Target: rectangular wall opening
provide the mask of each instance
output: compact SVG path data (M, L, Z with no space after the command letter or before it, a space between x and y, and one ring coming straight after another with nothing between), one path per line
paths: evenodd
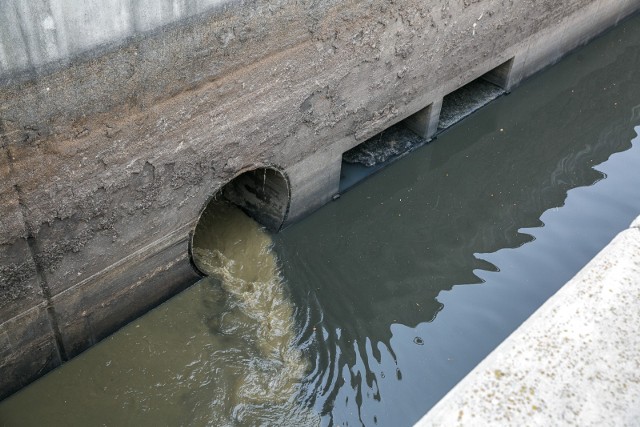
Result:
M434 102L399 123L394 125L347 151L343 153L340 177L339 192L344 192L362 180L431 140L434 134L447 128L503 94L508 87L511 69L513 64L512 58L471 82L444 97L442 101Z
M408 128L402 122L392 126L344 153L342 157L342 164L340 178L339 192L342 193L367 177L426 143L426 139L422 138Z
M443 99L438 126L438 132L439 132L451 126L505 93L508 86L509 77L513 63L513 58L485 74L445 96Z

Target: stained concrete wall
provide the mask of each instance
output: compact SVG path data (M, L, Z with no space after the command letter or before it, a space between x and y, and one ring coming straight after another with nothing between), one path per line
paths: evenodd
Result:
M422 2L417 0L321 1L289 1L165 2L143 7L141 2L86 3L67 0L15 1L0 10L0 267L0 398L94 343L113 330L184 287L197 277L188 259L189 235L203 206L216 191L242 171L270 165L285 173L290 194L287 222L295 221L325 203L337 191L342 153L389 126L442 101L443 96L513 58L504 86L509 88L640 7L640 0L573 0L511 3L500 0Z
M228 2L228 0L39 0L4 0L0 13L0 74L16 74L22 71L38 69L45 67L54 68L70 61L79 54L95 49L121 44L134 37L156 28L192 17Z

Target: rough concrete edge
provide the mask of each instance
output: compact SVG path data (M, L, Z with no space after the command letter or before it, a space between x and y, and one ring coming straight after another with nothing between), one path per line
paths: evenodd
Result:
M626 229L620 233L581 270L453 388L425 415L414 425L420 427L442 425L484 425L489 422L504 425L546 425L550 422L583 425L596 425L605 420L610 423L625 425L640 416L640 372L630 379L631 385L620 381L628 380L629 366L616 365L605 379L596 370L601 368L602 360L615 361L621 353L633 357L628 348L599 348L596 339L603 336L616 336L615 343L633 346L632 333L640 329L640 318L637 307L628 307L622 296L640 297L640 289L633 293L633 286L640 287L640 216ZM614 303L599 309L600 313L609 311L624 319L634 312L638 322L623 331L593 315L597 310L594 305L604 299L590 298L596 293L604 294L606 289L607 295L605 302ZM584 330L564 329L565 334L586 345L572 348L566 337L550 336L551 332L559 330L583 317L593 318L592 324L585 322ZM546 405L543 397L533 395L537 392L530 384L547 384L546 397L553 396L553 402L543 408L537 406L536 401ZM530 395L523 399L515 392L524 387ZM556 349L545 353L542 362L539 349ZM558 368L568 366L574 368L562 371ZM549 366L557 368L555 372L549 372ZM568 382L574 387L567 391ZM631 362L640 365L640 359ZM562 341L559 349L556 341ZM536 355L537 361L530 359Z

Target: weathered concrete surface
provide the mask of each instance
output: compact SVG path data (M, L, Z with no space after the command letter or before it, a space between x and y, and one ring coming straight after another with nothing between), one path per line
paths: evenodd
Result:
M43 287L34 262L24 226L16 183L11 179L10 166L6 148L2 147L0 152L0 196L2 215L0 222L0 386L0 397L9 390L24 386L56 366L62 361L51 320L50 306L43 292Z
M640 285L640 216L629 228L621 233L569 282L565 285L455 387L415 425L421 426L530 425L637 425L640 419Z
M0 73L9 74L61 62L68 61L78 54L107 45L119 44L132 37L147 31L191 17L228 2L228 0L58 0L41 1L20 0L4 0L0 15Z
M9 391L26 385L62 363L62 359L56 341L46 303L31 308L1 324L0 325L0 359L2 363L0 367L0 376L5 393Z
M75 355L127 320L183 288L196 274L188 262L187 247L195 222L210 196L242 171L271 165L284 172L291 198L286 221L295 221L329 200L338 189L342 153L377 133L431 105L437 105L445 95L514 58L505 85L512 86L638 8L640 0L573 0L511 3L500 0L425 3L416 0L322 1L164 1L157 4L119 0L86 3L93 13L84 15L82 2L45 0L36 2L14 0L0 8L0 222L0 327L13 331L30 310L45 307L51 333L37 336L46 337L62 357ZM0 359L0 368L15 373L1 376L0 398L16 389L15 377L31 378L45 369L25 371L6 361L37 356L16 345Z

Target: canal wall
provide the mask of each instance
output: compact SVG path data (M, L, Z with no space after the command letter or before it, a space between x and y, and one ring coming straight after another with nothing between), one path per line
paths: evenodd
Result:
M415 426L536 425L636 425L640 417L640 337L637 332L640 328L640 216L627 229L623 231L571 280L566 284L456 386L419 421Z
M480 76L508 90L639 8L639 0L508 2L500 0L419 2L414 0L324 1L138 1L8 0L0 10L0 399L99 341L115 329L184 288L200 276L190 262L189 243L199 215L213 195L224 186L229 197L274 230L298 220L327 202L338 192L342 153L400 121L427 139L436 132L443 97Z

